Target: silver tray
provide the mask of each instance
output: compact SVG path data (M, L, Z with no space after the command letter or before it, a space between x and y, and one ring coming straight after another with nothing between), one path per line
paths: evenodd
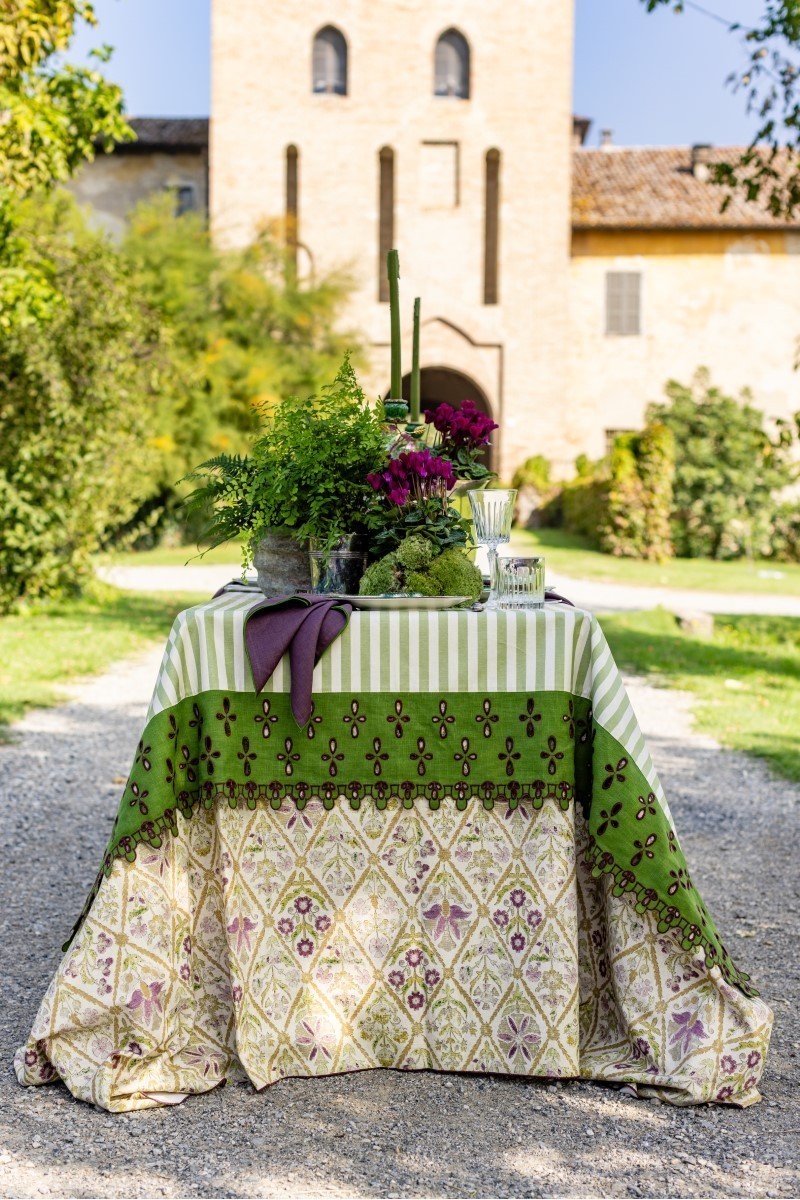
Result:
M470 599L466 596L427 596L419 594L390 594L372 596L348 595L339 597L350 603L356 609L374 611L400 610L405 611L421 610L426 611L446 610L458 606Z

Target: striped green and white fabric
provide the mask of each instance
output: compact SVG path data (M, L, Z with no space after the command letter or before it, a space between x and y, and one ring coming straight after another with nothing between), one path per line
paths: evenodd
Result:
M482 612L354 612L347 627L316 666L313 682L314 693L511 693L559 691L588 699L592 705L594 721L625 747L664 807L667 802L611 651L596 618L586 611L550 603L542 610ZM252 692L254 684L245 648L244 629L248 613L264 596L232 592L180 613L172 625L147 719L203 691ZM284 658L262 694L288 694L290 685L289 664Z

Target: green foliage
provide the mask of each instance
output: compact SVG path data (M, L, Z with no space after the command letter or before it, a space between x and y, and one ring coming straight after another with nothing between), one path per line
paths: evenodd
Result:
M0 7L0 113L0 190L21 195L68 180L83 161L93 158L97 141L110 148L113 143L134 136L122 114L123 103L120 88L106 81L99 68L76 68L60 61L60 54L67 48L78 21L96 24L92 5L83 0L6 0ZM110 54L106 48L95 55L99 63L105 62Z
M363 595L380 595L412 592L430 596L461 595L469 597L470 602L477 600L482 590L481 572L461 550L453 548L437 553L431 542L418 535L411 535L399 544L397 549L370 565L361 580L359 592ZM425 549L426 545L431 548L431 554Z
M366 517L366 525L370 535L370 550L373 557L379 557L398 547L403 540L413 535L418 535L430 541L439 552L451 548L467 548L472 522L451 505L443 505L437 498L418 500L412 505L402 507L373 505Z
M770 534L770 545L771 555L778 561L800 563L800 505L796 502L779 505L773 516Z
M270 527L285 526L301 541L314 537L327 547L338 538L363 528L364 511L374 495L365 477L378 468L386 453L380 412L367 402L347 353L333 383L323 386L319 395L302 400L294 396L284 400L275 413L272 426L253 446L252 455L260 486L259 499L263 501L264 524L255 529L256 537Z
M20 237L21 269L29 278L46 278L53 300L40 320L9 325L0 341L0 608L7 612L17 601L74 589L91 575L91 556L112 531L125 524L154 487L159 472L158 455L148 444L150 418L164 363L158 327L134 285L124 258L103 235L86 228L68 197L59 194L43 202L24 202L13 214Z
M323 385L320 394L303 400L293 396L283 401L269 418L266 430L254 443L250 457L219 455L199 466L190 477L205 479L189 498L190 512L210 506L214 512L209 526L203 533L214 543L239 536L257 540L269 529L283 528L301 542L314 537L327 549L339 537L363 529L364 513L374 494L366 481L367 474L379 465L385 454L384 436L379 413L367 403L347 353L332 384Z
M599 546L603 529L607 520L610 482L608 474L608 463L604 460L599 460L591 473L586 470L563 485L560 498L563 524L564 530L587 538L594 545Z
M175 507L185 488L174 489L174 481L187 475L197 462L244 453L287 395L307 396L333 377L348 344L360 351L360 339L334 327L349 284L345 277L329 275L305 283L291 270L277 229L263 228L252 245L240 251L225 253L213 247L207 225L196 213L175 217L169 197L159 197L140 206L134 213L122 247L138 287L158 315L174 368L165 383L153 425L164 467L161 485L166 520L185 519L185 512ZM202 512L195 511L191 531L200 533ZM302 409L308 401L294 401Z
M651 406L648 419L663 423L674 435L676 450L672 531L676 553L682 556L724 558L769 551L769 528L776 505L775 494L791 483L796 473L791 464L791 432L781 423L776 438L771 438L764 428L764 414L750 404L750 392L743 392L740 400L727 396L711 385L707 372L699 371L690 387L671 381L666 390L670 403Z
M600 527L600 549L615 556L662 561L672 556L670 525L675 467L673 434L666 426L650 421L641 434L629 433L617 437L611 453L607 497L607 511Z
M734 159L714 163L711 168L711 179L725 191L721 207L724 211L737 194L747 201L759 200L773 216L791 219L800 206L800 95L797 90L800 77L800 0L764 0L763 16L750 25L730 20L729 31L737 35L745 49L744 63L730 74L728 82L734 91L743 95L748 114L756 114L758 125L750 145ZM686 0L642 0L649 12L666 5L681 13Z
M549 461L543 455L534 455L525 460L523 464L515 470L510 487L517 489L525 487L532 487L544 495L552 489L551 468Z

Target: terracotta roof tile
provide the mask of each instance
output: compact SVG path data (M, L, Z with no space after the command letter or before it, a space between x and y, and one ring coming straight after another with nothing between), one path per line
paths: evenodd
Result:
M719 228L800 229L800 218L790 221L772 216L763 203L747 201L737 195L724 213L719 212L725 190L698 177L692 172L692 151L690 147L638 148L609 147L602 149L575 149L573 157L572 223L575 229L611 228L714 229ZM734 161L742 149L713 147L711 161Z
M130 118L129 122L136 134L136 141L119 145L116 151L145 150L163 148L200 151L208 146L209 136L209 120L205 118Z

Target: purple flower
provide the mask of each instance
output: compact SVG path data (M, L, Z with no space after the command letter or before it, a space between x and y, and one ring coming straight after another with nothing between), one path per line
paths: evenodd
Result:
M519 933L514 933L510 940L511 949L518 953L522 951L526 944L526 940L523 934Z
M391 986L397 988L401 987L405 980L405 976L403 972L399 970L394 970L388 974L388 981Z
M29 1067L34 1066L37 1061L37 1056L36 1051L32 1050L28 1050L25 1054L25 1065Z
M425 412L425 420L441 434L443 446L449 449L475 451L488 443L490 434L498 425L478 409L474 401L468 399L463 401L459 409L455 409L444 403L439 404L434 410Z
M509 898L512 905L517 908L522 907L526 898L526 893L521 888L516 888L511 891Z
M460 905L444 900L440 903L436 903L430 908L424 911L423 915L426 920L435 921L433 937L437 942L447 930L456 941L460 939L461 933L459 922L468 920L471 914L469 909L464 909Z
M733 1088L730 1086L725 1086L718 1091L717 1096L717 1100L724 1100L729 1098L733 1093Z
M408 997L408 1005L413 1010L417 1010L422 1008L424 1003L424 996L418 991L413 991Z
M703 1025L695 1013L688 1012L678 1013L672 1018L677 1028L670 1038L670 1045L679 1045L684 1053L688 1053L694 1039L702 1039L707 1036Z
M190 978L191 973L190 968L187 964L183 964L180 969L180 976L184 981L188 982Z
M183 940L183 948L186 953L191 953L192 947L192 940L190 936L186 936Z
M543 918L541 912L537 909L533 909L528 912L526 920L530 928L533 929L537 928L541 923Z
M306 896L300 896L294 902L294 906L297 912L301 914L304 914L309 912L312 906L312 901L310 897Z
M753 1068L761 1061L761 1055L757 1050L753 1050L748 1054L747 1061L748 1067Z
M431 968L425 972L425 984L431 989L437 985L441 978L439 972L435 969Z
M250 934L257 928L257 923L246 916L241 918L237 916L227 927L228 932L236 937L236 947L237 953L241 952L243 942L249 951L252 949L250 938Z
M143 1011L145 1023L149 1024L155 1012L162 1013L163 1009L160 995L164 987L163 981L154 981L149 984L142 983L134 990L128 1003L130 1009L135 1010L141 1007Z
M527 1014L511 1014L505 1017L503 1030L498 1034L498 1040L507 1046L507 1055L510 1061L519 1053L523 1059L530 1061L532 1056L532 1049L541 1041L540 1037L532 1026L532 1018Z
M300 955L304 957L310 956L313 952L314 946L313 942L308 938L303 937L297 942L297 949Z
M370 473L366 478L372 488L383 495L392 504L402 507L410 498L416 501L444 495L455 482L452 465L447 459L437 457L427 449L406 451L388 460L382 471Z
M509 915L503 910L498 908L493 915L493 920L499 928L503 928L507 926L509 922Z
M239 985L233 986L232 995L234 1003L238 1004L241 1002L243 995L243 988Z
M319 915L315 921L315 927L318 932L325 932L330 928L331 924L330 916L325 915Z
M284 917L278 921L277 928L280 933L285 936L289 936L294 930L294 923L292 919L288 917Z
M141 1045L135 1041L131 1041L128 1045L128 1050L130 1054L134 1056L141 1057L143 1053Z
M410 967L415 968L421 964L423 957L422 951L418 949L412 949L407 952L405 956L407 962Z
M722 1069L726 1075L731 1075L735 1074L737 1065L735 1059L730 1055L725 1055L721 1058L721 1062L720 1064Z
M645 1038L640 1037L633 1039L632 1048L632 1056L635 1061L641 1058L647 1057L650 1053L651 1049L649 1043Z

